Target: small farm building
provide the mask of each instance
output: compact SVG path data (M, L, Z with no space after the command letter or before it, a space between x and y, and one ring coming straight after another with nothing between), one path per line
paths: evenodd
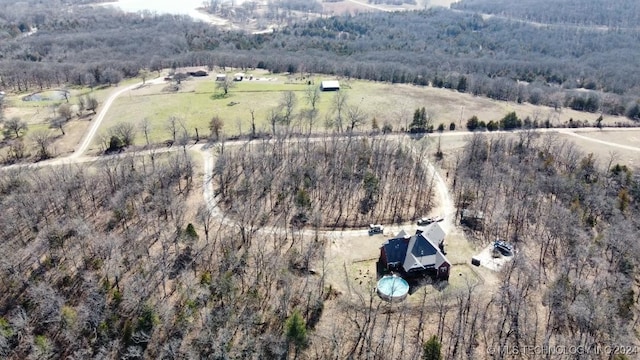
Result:
M328 80L326 81L322 81L320 87L321 91L336 91L340 90L340 86L339 81L335 80Z

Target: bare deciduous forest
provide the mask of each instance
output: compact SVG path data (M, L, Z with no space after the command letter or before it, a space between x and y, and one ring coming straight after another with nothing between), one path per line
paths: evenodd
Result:
M525 102L616 115L626 115L632 119L640 119L638 84L640 80L634 59L638 57L638 29L621 26L612 30L600 29L601 24L632 23L633 6L626 2L610 6L608 1L592 0L577 6L571 1L556 12L556 6L537 6L536 2L518 2L518 7L463 1L456 6L461 10L437 9L401 12L374 12L350 16L339 16L296 22L273 33L252 35L239 31L224 31L184 16L127 14L103 7L78 7L72 2L62 2L57 6L43 5L34 0L18 3L5 0L7 10L0 23L4 40L0 46L0 86L19 92L66 84L97 86L116 84L123 78L137 76L141 68L156 70L188 66L262 68L277 72L330 74L361 79L439 87L485 96L499 100ZM488 11L509 16L484 17L475 11ZM529 19L552 22L550 26L529 23ZM276 13L288 11L274 3ZM551 26L562 22L581 26Z
M640 4L632 0L596 1L570 0L555 1L551 0L523 0L518 2L493 0L466 0L453 4L453 8L512 17L528 21L533 21L545 24L593 26L604 26L613 29L633 29L640 30L637 26L640 20ZM548 12L547 9L554 9Z
M193 166L190 158L179 154L103 162L90 167L58 167L39 171L1 172L2 211L0 218L2 232L0 280L0 356L13 359L46 358L100 359L171 358L281 358L289 349L282 329L293 308L298 309L306 324L311 327L318 321L326 294L320 278L297 275L287 270L290 265L312 261L322 253L322 242L293 241L297 246L292 249L289 240L271 248L244 246L236 230L218 226L204 207L197 211L189 206L193 192ZM193 223L187 223L188 219L199 219Z
M376 296L373 276L367 277L369 259L348 264L333 245L337 239L317 232L311 237L294 228L337 229L362 226L372 222L409 224L433 208L436 188L424 154L410 150L416 138L353 137L353 130L365 122L364 110L352 106L334 137L314 138L315 104L300 120L300 134L309 122L307 136L290 137L295 97L289 94L289 105L272 111L273 139L232 146L220 139L221 124L212 123L217 152L211 177L187 151L188 137L177 148L87 161L73 165L56 163L0 169L0 358L15 359L443 359L529 359L531 354L516 350L531 347L590 349L588 353L541 354L546 358L631 359L639 357L640 176L615 156L599 160L554 133L526 130L512 133L474 134L456 151L437 149L458 212L454 223L465 209L484 213L482 229L457 231L479 248L499 237L516 245L514 258L486 281L420 285L403 304L385 303ZM184 66L262 68L278 72L313 73L439 87L504 100L640 117L636 4L626 0L563 1L557 9L532 0L510 3L487 0L463 0L456 8L322 18L296 23L268 34L224 31L184 16L128 14L92 5L92 0L0 1L0 85L3 91L21 93L62 86L109 86L144 72ZM23 119L0 117L7 138L19 138L27 129ZM109 135L124 144L134 138L134 124L124 122ZM203 203L201 189L212 185L220 203ZM40 158L46 159L50 137L39 140ZM86 97L81 109L96 112L97 100ZM468 263L456 263L453 278L462 267L484 279ZM288 1L289 6L318 7L318 2ZM68 104L57 110L62 117L73 115ZM15 140L15 157L23 150ZM277 1L270 11L280 14Z
M265 142L223 151L218 158L215 173L217 191L225 207L242 223L263 223L274 221L282 226L294 225L300 227L307 225L316 228L338 228L366 226L371 223L402 223L427 213L432 206L434 180L421 161L417 161L411 153L397 142L376 138L371 139L352 137L345 139L335 137L330 140L295 142Z
M615 157L605 160L606 168L599 168L593 155L581 152L572 143L547 135L520 133L518 139L488 138L481 135L473 136L457 160L456 180L454 189L459 211L466 208L480 210L487 214L483 231L473 234L479 239L506 239L514 242L519 251L513 264L501 274L502 286L488 303L476 303L478 313L471 315L490 319L489 326L482 326L469 334L469 340L460 339L466 347L478 341L496 349L501 346L550 345L595 347L632 345L637 344L636 332L638 317L638 281L637 273L640 257L638 238L638 213L640 209L640 178L625 166L617 165Z

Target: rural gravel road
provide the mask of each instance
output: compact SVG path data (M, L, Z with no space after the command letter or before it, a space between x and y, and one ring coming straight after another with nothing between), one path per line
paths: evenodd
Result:
M103 104L98 112L96 117L92 120L91 125L82 142L78 148L68 157L71 159L76 159L84 154L91 144L101 124L113 103L118 97L127 92L142 87L144 83L140 82L121 89L111 94ZM154 84L160 83L164 80L160 77L147 82Z
M640 147L637 147L626 145L601 140L588 137L581 135L578 132L562 130L560 133L570 136L576 137L585 140L605 145L609 146L623 149L638 152L640 152Z
M29 164L19 164L1 167L0 170L7 170L21 168L36 168L60 165L91 162L111 158L145 155L152 153L161 153L175 151L179 147L147 150L108 156L88 157L83 155L88 149L114 101L120 96L127 92L140 88L143 84L141 82L127 86L112 93L102 105L97 115L93 120L89 129L78 148L70 156ZM214 147L210 144L197 144L189 147L190 150L195 150L202 154L204 161L203 197L211 213L219 220L228 225L235 225L234 221L226 216L217 204L219 200L215 195L212 181L215 157L213 153ZM427 158L422 158L424 164L435 179L438 208L445 219L443 227L446 232L452 231L455 226L453 219L456 213L454 204L446 182L434 166ZM621 131L619 128L607 128L603 129L591 128L574 129L570 128L554 128L552 129L538 129L534 131L541 133L558 133L609 146L640 152L640 147L636 147L595 139L578 134L578 132ZM354 237L367 236L367 229L345 230L326 230L318 231L311 229L302 229L302 235L323 235L331 238ZM471 136L474 132L462 131L433 134L437 136L450 137ZM405 134L395 134L391 135L383 135L387 138L401 141L411 138ZM247 141L239 140L226 142L224 146L243 146ZM398 232L406 223L388 228L388 234ZM267 227L259 231L279 232L283 229L271 228ZM522 131L497 131L490 134L517 133ZM148 82L153 84L162 83L163 79L159 77ZM312 142L324 141L324 136L308 139ZM305 141L304 139L292 138L284 141L289 142ZM353 135L354 138L370 137L368 135Z

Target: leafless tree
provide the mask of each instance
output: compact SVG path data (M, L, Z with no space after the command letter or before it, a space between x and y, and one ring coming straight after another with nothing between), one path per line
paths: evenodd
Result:
M307 102L311 109L316 110L317 105L320 100L320 96L321 94L320 90L318 86L310 85L309 85L306 90L305 94Z
M148 68L144 68L139 70L138 75L141 78L143 86L145 84L147 79L150 77L151 73Z
M276 127L281 121L282 116L278 110L279 109L271 109L268 114L267 119L267 120L271 127L273 137L277 135L277 131Z
M209 244L209 235L213 219L213 215L210 210L208 204L203 204L199 206L197 213L197 217L199 221L202 225L205 233L205 239L207 244Z
M129 146L133 144L135 139L136 133L137 132L135 126L131 123L127 122L123 122L116 125L110 129L111 135L117 136L122 142L124 146Z
M170 131L172 142L175 143L177 139L177 136L178 130L181 126L182 120L176 116L170 116L167 121L166 129Z
M220 134L224 126L224 121L218 115L214 115L211 119L209 124L209 128L211 133L211 135L217 142L220 138Z
M294 111L297 104L297 98L296 94L292 91L287 91L283 93L279 106L281 110L281 115L280 122L285 126L288 131L295 117Z
M85 109L94 113L92 114L96 114L96 110L99 105L98 101L94 96L90 95L86 95L84 101L85 105Z
M15 139L9 141L9 147L7 156L8 158L8 162L13 162L21 160L27 156L27 150L25 145L23 139Z
M62 135L65 135L64 126L65 126L67 122L66 118L65 118L61 116L57 116L59 117L52 118L50 121L50 126L58 129L61 131Z
M140 127L143 133L145 138L146 146L148 146L150 145L149 134L151 130L151 124L148 118L144 118L140 125Z
M86 108L86 99L85 97L79 96L78 99L78 110L77 115L80 117Z
M256 133L255 116L255 109L251 108L252 109L249 109L251 116L251 137L254 138L256 137Z
M175 73L173 76L173 80L174 80L177 87L175 89L176 91L180 88L181 82L189 78L189 75L188 75L184 73Z
M72 108L70 104L66 103L59 105L57 111L57 112L59 116L64 118L67 121L71 120L74 116Z
M312 132L312 129L316 121L317 116L319 112L315 109L311 108L309 109L305 109L302 114L307 123L308 128L308 132L309 136Z
M363 110L359 106L355 105L351 105L346 108L346 116L349 123L349 127L348 129L351 134L358 126L365 124L367 117Z
M30 135L36 145L38 154L40 161L51 157L49 147L53 140L53 138L48 130L40 129L35 131Z
M190 140L190 136L184 124L181 124L180 135L179 139L178 144L183 147L183 151L186 152L186 147L188 144Z
M229 90L235 87L235 82L233 78L227 74L222 81L217 81L216 84L216 88L223 91L223 95L227 97Z
M332 109L336 115L334 122L335 127L336 126L338 132L343 132L343 118L345 110L347 106L347 93L343 91L338 91L334 96L332 103Z

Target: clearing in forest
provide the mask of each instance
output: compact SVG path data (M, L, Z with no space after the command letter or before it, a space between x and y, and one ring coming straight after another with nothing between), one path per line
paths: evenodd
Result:
M481 122L497 121L510 112L516 112L521 119L528 117L541 123L548 120L555 126L567 125L570 119L594 124L599 115L585 112L494 100L452 90L403 84L393 84L361 80L340 79L341 88L339 92L315 92L322 80L334 78L326 75L272 74L264 70L257 69L245 72L245 80L234 82L226 96L215 78L216 71L205 77L183 80L178 91L167 91L169 84L149 84L146 88L129 92L115 101L99 132L105 135L109 128L121 122L139 124L146 119L149 124L149 137L151 142L161 142L171 139L171 132L167 129L169 118L176 118L189 136L194 137L197 129L200 137L210 135L210 120L215 116L221 119L222 125L220 132L224 138L250 134L254 123L256 133L272 133L272 121L281 119L287 108L292 109L289 115L291 131L302 133L339 131L340 122L344 130L349 124L349 114L358 116L354 131L372 131L374 120L380 130L387 124L394 132L409 128L415 109L425 107L432 125L444 124L447 130L452 122L458 131L465 129L466 121L475 114ZM629 123L625 117L605 116L602 124ZM145 144L144 136L137 136L135 144ZM236 70L226 70L227 75L231 76ZM317 94L314 104L309 99Z

